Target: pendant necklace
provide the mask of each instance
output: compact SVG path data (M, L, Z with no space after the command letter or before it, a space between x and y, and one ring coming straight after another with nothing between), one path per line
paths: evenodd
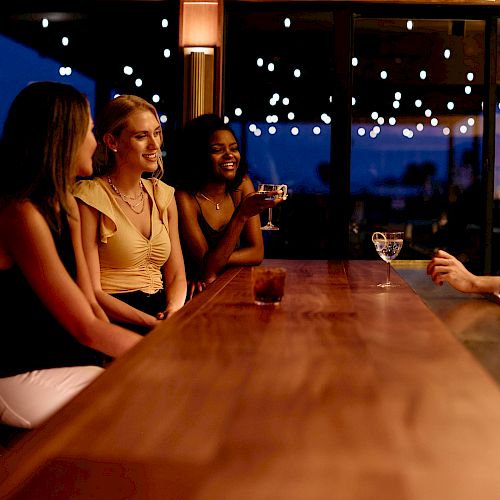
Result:
M139 185L140 191L138 195L134 197L133 196L123 195L119 190L113 183L110 176L108 176L108 182L113 190L122 200L124 202L129 206L134 213L139 214L143 212L145 204L144 190L142 180L139 180ZM130 200L136 200L139 199L137 203L133 204ZM138 206L142 206L139 210L135 210Z
M214 205L216 210L220 210L221 205L223 204L224 200L220 202L216 202L209 198L204 194L201 192L199 192L200 196L201 196L208 201Z

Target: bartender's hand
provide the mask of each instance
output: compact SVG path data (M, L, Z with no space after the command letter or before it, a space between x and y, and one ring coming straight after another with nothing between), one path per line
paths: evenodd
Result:
M456 289L462 292L479 292L478 287L476 282L478 277L467 270L463 264L456 258L452 255L442 250L438 250L433 258L429 263L427 267L427 272L431 277L434 283L441 286L445 282L447 282Z

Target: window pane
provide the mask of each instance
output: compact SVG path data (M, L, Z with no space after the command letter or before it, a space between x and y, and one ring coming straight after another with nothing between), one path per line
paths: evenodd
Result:
M226 48L224 113L240 138L243 153L249 164L249 171L254 184L258 182L287 183L290 196L273 214L281 230L265 234L266 256L317 257L326 256L326 209L329 187L331 96L330 60L333 56L332 38L333 22L331 13L288 10L284 11L264 9L257 13L253 5L251 10L236 10L228 13Z
M483 100L484 22L456 20L359 19L355 23L353 74L354 96L352 137L351 190L353 204L351 240L351 252L361 257L372 255L371 232L388 226L405 230L407 241L400 258L428 258L437 247L444 248L468 261L473 269L481 269L481 252L479 241L481 219L480 206L481 147L483 128L482 104Z

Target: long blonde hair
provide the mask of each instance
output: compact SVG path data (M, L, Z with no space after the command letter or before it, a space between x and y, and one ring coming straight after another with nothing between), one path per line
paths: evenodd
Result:
M140 111L149 111L155 116L160 126L160 120L156 108L151 104L142 98L134 95L120 95L109 102L98 115L95 126L95 133L97 140L97 148L93 158L93 162L94 174L98 176L107 175L112 171L115 165L114 155L110 154L108 146L104 143L104 136L109 133L117 138L126 126L126 121L133 112ZM158 154L158 168L152 175L160 179L163 175L163 162L162 155ZM163 145L163 135L161 135L161 142Z

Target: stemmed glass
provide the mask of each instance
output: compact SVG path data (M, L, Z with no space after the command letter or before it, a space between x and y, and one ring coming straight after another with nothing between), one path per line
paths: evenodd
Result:
M288 189L286 184L259 184L256 192L265 193L269 193L275 191L278 193L271 195L267 196L266 199L281 199L286 200L287 194ZM279 227L273 224L272 219L272 208L268 208L268 220L267 224L261 227L262 230L279 230Z
M378 254L387 264L387 274L385 283L380 283L376 285L383 288L399 286L397 284L391 283L390 279L391 261L397 257L403 245L404 232L374 232L372 235L372 241Z

